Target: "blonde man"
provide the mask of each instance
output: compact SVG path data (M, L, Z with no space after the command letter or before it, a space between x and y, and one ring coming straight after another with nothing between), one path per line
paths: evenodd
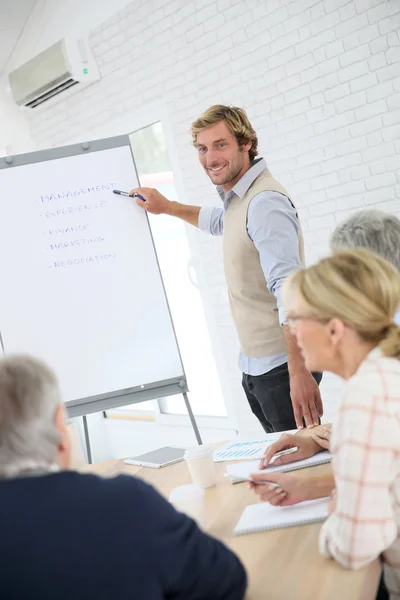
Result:
M181 219L210 234L223 236L223 260L232 314L241 347L239 366L243 374L242 384L252 411L267 433L317 425L323 410L318 384L323 376L319 373L311 374L306 367L293 337L288 330L281 294L283 282L288 275L302 267L304 258L302 233L296 209L287 191L271 174L264 159L258 157L258 141L257 136L244 110L237 107L217 105L211 107L192 124L191 133L201 166L216 187L224 206L216 208L191 206L168 200L155 189L141 188L132 190L130 194L139 193L147 201L137 200L138 205L152 214L167 214Z

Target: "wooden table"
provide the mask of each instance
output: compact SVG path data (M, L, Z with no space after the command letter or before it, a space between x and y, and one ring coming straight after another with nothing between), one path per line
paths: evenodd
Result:
M264 600L268 598L272 600L375 600L381 569L378 560L367 567L357 571L349 571L342 568L332 560L321 557L318 551L318 537L321 524L308 525L242 536L233 536L233 529L245 507L258 501L256 496L248 487L246 483L232 485L223 475L226 463L217 463L218 481L217 485L206 490L206 528L210 534L223 541L240 557L246 568L249 576L248 600ZM191 482L186 464L183 462L160 469L154 469L125 465L121 459L83 467L82 472L93 472L103 476L113 476L118 473L136 475L154 486L167 498L172 488ZM311 468L313 472L325 472L330 468L329 464ZM307 474L311 469L304 469L300 473Z

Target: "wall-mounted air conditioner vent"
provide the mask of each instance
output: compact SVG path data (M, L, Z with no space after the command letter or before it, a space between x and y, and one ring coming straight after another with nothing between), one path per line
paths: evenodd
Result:
M58 97L77 85L83 87L99 79L99 73L93 56L85 40L63 39L56 43L17 68L9 74L9 82L14 100L18 105L32 109L37 107L53 98Z

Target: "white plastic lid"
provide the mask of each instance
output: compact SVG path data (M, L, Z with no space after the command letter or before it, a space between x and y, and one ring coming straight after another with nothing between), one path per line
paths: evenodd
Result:
M213 454L213 451L211 447L207 445L202 445L198 446L186 449L184 456L186 460L190 459L201 458L208 455Z
M203 498L205 494L204 489L200 485L196 484L188 484L181 486L177 487L171 490L170 494L169 499L171 503L191 500Z

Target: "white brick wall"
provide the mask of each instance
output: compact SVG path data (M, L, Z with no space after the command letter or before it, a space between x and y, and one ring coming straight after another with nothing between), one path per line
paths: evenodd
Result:
M100 125L158 100L167 104L186 187L186 197L180 200L196 204L211 204L218 199L199 166L188 135L190 123L207 106L215 102L235 103L245 107L258 132L261 150L271 169L291 191L298 206L303 223L308 261L313 261L328 251L329 234L338 222L362 206L377 206L400 215L400 64L400 0L172 0L137 0L92 32L91 43L102 73L101 81L65 100L31 116L31 133L40 148L63 144ZM246 431L256 428L241 391L236 364L236 340L226 302L219 299L224 288L219 241L197 234L201 261L218 330L211 333L216 344L220 343L230 375L223 383L224 393L234 399L241 428ZM339 382L327 375L323 385L327 419L332 414Z

